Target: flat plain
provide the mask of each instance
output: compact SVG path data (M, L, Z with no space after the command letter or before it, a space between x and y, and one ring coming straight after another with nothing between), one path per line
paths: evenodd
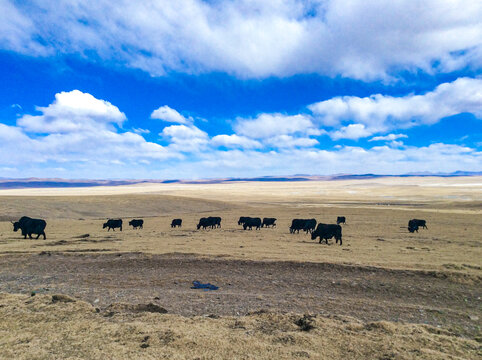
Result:
M70 189L15 189L0 192L0 357L7 358L254 358L373 358L377 359L446 358L476 358L482 355L480 345L482 238L482 177L421 177L401 178L393 177L359 180L285 182L228 182L213 184L145 184L125 186ZM290 234L288 229L292 218L315 218L318 222L335 223L337 216L345 216L347 221L343 228L343 246L320 244L305 233ZM25 239L13 232L11 222L23 215L47 219L47 240ZM236 223L240 216L277 217L276 228L245 231ZM222 216L221 229L196 230L199 217ZM123 218L124 231L109 232L101 227L107 218ZM428 227L412 234L406 229L410 218L426 219ZM190 289L193 280L216 284L221 288L215 292ZM126 224L133 218L144 218L143 230L134 230ZM172 218L183 218L182 228L171 229L170 224Z

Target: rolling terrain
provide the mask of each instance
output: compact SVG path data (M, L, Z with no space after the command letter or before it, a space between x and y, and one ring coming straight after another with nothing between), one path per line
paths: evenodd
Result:
M299 182L246 182L215 184L144 184L110 187L47 189L13 189L0 191L0 349L0 357L55 358L63 354L76 358L93 358L107 354L107 358L155 357L188 358L368 358L391 359L420 358L475 358L480 355L482 203L482 179L478 177L443 178L425 177ZM339 215L347 216L347 224L343 226L343 246L319 244L303 233L291 235L288 230L292 218L315 218L320 222L333 223ZM45 218L47 222L47 240L26 240L12 230L11 221L23 215ZM245 231L236 223L240 216L276 217L278 226L272 229ZM222 216L221 229L195 230L201 216ZM101 225L108 218L124 218L124 231L107 232ZM412 218L426 219L428 228L412 234L407 231L407 221ZM221 289L211 292L189 289L193 280L217 284ZM131 218L144 218L144 230L134 230L126 225ZM176 217L183 218L183 228L170 229L170 220ZM62 294L60 302L52 299L55 294ZM60 322L69 325L58 329Z

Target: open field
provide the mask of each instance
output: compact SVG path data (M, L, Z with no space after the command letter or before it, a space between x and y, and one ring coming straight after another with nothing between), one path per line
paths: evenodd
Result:
M174 358L287 358L300 357L323 358L475 358L480 355L482 252L482 179L478 177L463 178L387 178L371 180L202 184L151 184L73 189L20 189L0 191L0 293L0 335L0 357L59 358L60 351L73 357L95 358L108 351L115 358L170 356ZM315 218L320 222L333 223L339 215L347 216L347 224L343 226L343 246L319 244L304 234L289 234L288 228L292 218ZM47 219L47 240L25 240L13 232L10 222L23 215ZM277 217L278 227L244 232L237 222L239 216ZM201 216L222 216L222 228L203 231L194 229ZM153 303L167 309L168 315L132 311L134 305ZM315 330L304 332L293 322L304 314L314 314ZM124 231L106 232L101 225L108 217L124 219ZM410 218L426 218L428 227L410 235L405 226ZM205 292L188 288L193 280L215 283L221 287L219 291ZM38 343L34 338L59 325L60 318L70 326ZM52 305L50 293L66 294L80 301ZM144 230L133 230L127 226L128 220L141 217L145 220ZM169 223L174 216L184 219L182 229L171 229ZM60 338L79 346L64 345L54 350ZM27 324L40 319L39 328L29 329Z

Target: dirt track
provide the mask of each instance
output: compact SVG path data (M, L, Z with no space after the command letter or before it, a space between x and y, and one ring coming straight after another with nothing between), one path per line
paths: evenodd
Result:
M41 292L67 294L87 301L102 309L113 303L145 304L152 302L166 308L169 313L189 316L194 315L243 315L249 312L263 309L284 312L334 314L351 316L368 321L383 320L441 325L463 335L478 336L480 321L473 317L481 314L481 299L482 293L479 280L472 278L447 279L445 274L433 272L382 269L321 263L269 262L218 259L181 254L151 255L130 253L116 254L54 254L10 255L0 257L0 292L19 293ZM221 287L218 291L190 290L192 280L212 283Z

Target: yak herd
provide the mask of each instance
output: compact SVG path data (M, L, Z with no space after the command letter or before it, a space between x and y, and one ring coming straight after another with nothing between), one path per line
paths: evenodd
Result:
M293 219L289 230L291 234L297 233L301 230L308 234L310 232L312 241L319 237L320 244L324 239L327 245L329 239L335 238L336 243L342 244L342 229L340 224L346 224L346 218L343 216L338 216L335 224L331 224L317 223L316 219ZM23 216L16 222L12 222L14 232L20 231L26 240L27 234L32 240L32 234L36 234L38 240L41 235L46 239L45 229L47 224L45 220L41 219L33 219L29 217ZM259 229L264 227L268 228L272 228L276 226L276 218L270 218L248 217L244 216L239 218L238 223L245 230ZM197 225L197 229L213 229L221 227L221 217L202 217ZM410 233L418 232L419 227L427 229L426 220L416 219L411 219L408 223L408 229ZM117 228L122 231L123 219L110 219L103 224L103 229L114 230ZM128 224L135 229L143 229L144 219L133 219ZM182 219L173 219L171 223L171 228L182 227Z

